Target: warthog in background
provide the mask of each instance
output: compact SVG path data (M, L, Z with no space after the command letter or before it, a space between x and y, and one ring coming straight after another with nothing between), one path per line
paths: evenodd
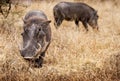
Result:
M98 18L97 11L95 10L91 7L84 3L79 3L81 2L76 3L72 2L61 2L56 5L55 6L53 9L54 19L55 20L54 24L56 28L61 25L61 24L63 20L72 21L74 20L76 25L79 26L79 21L81 21L87 31L88 31L88 25L87 25L88 23L91 27L92 25L93 30L94 28L98 29L98 25L97 22Z
M24 20L23 18L24 23L23 30L24 28L24 32L21 34L23 38L23 45L20 51L21 54L24 58L25 59L31 60L35 62L35 65L37 65L37 67L41 67L42 66L43 58L45 55L45 53L50 43L51 39L51 29L49 24L51 21L47 19L47 16L41 11L31 11L26 14Z

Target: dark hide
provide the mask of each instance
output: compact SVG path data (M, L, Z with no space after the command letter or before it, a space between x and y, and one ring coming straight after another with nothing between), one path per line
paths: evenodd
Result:
M21 50L20 51L21 54L25 59L30 60L35 62L38 67L42 66L43 58L45 55L45 53L50 43L51 39L51 29L49 24L51 21L47 19L47 16L41 11L31 11L26 14L24 20L23 18L24 24L23 28L24 30L22 34L23 40L23 46Z

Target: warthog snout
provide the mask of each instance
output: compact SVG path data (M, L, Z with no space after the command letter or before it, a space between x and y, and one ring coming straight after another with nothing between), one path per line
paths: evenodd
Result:
M24 48L22 48L20 49L21 57L22 55L24 59L34 59L39 57L39 53L41 50L41 46L42 45L38 44L39 48L35 48L35 47L30 48L29 46Z

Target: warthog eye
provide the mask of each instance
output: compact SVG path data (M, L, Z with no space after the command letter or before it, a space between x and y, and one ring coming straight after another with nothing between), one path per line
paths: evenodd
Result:
M43 29L39 28L39 32L40 31Z

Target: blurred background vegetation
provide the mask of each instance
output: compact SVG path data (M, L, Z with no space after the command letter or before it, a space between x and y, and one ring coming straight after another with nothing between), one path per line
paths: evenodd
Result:
M119 81L120 79L120 25L119 27L120 20L120 5L119 7L120 0L0 0L0 81ZM19 52L18 44L19 45L20 45L22 40L21 34L23 30L22 26L23 24L22 18L24 18L24 15L30 10L35 10L33 9L43 10L46 14L48 17L48 19L52 20L51 26L52 32L52 41L50 46L46 54L45 60L44 64L42 68L36 68L30 67L29 63L22 58ZM64 21L60 28L56 30L53 23L54 21L52 10L55 5L61 1L82 2L89 4L91 6L97 10L98 10L99 18L98 23L100 27L100 32L95 32L90 29L90 31L86 34L81 24L79 28L80 30L76 31L74 22L70 22Z

